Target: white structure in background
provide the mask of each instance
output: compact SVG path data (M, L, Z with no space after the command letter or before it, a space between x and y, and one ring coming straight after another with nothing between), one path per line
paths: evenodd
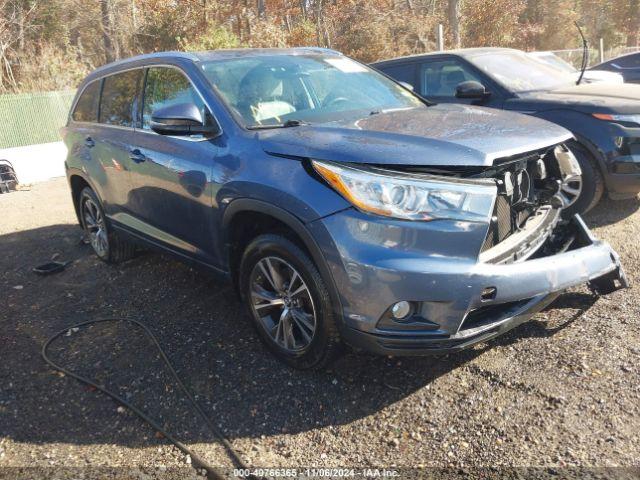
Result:
M65 175L64 164L67 153L67 149L64 143L61 141L50 143L40 144L0 149L0 159L5 159L10 161L14 168L20 184L29 184L38 182Z

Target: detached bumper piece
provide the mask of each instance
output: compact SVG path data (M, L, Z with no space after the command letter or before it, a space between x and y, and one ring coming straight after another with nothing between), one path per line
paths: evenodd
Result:
M0 193L8 193L12 191L16 190L18 184L18 180L13 166L8 160L0 160Z
M586 283L594 293L604 295L629 286L617 253L606 243L594 238L580 217L576 216L566 224L558 226L551 237L528 260L506 264L493 264L479 263L469 270L459 272L461 281L472 291L482 290L481 286L491 286L491 298L479 296L469 297L466 311L454 331L439 323L437 318L417 318L423 325L419 329L416 322L392 326L385 318L379 322L377 330L367 332L351 328L345 333L347 340L355 346L386 355L418 355L448 353L458 351L495 337L525 322L556 299L565 289ZM418 308L418 312L427 310Z

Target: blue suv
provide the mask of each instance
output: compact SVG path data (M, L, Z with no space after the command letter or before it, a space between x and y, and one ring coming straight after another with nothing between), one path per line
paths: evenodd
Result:
M581 173L575 158L564 144L573 137L565 128L528 116L465 105L432 105L389 78L332 50L308 48L300 49L229 50L199 53L171 52L145 55L106 65L91 73L81 84L63 133L68 150L66 169L79 222L96 254L108 263L130 259L138 245L156 247L229 278L234 283L262 340L277 357L298 368L321 367L346 345L383 354L408 355L455 351L493 337L528 319L567 288L587 281L596 292L607 293L627 285L617 254L607 244L594 238L579 217L563 219L562 178Z

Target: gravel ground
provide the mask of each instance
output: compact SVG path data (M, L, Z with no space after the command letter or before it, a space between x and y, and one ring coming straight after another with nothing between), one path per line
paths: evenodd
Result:
M540 469L523 471L553 476L574 466L629 479L640 476L640 273L638 200L601 203L586 219L597 235L608 240L621 255L633 288L597 300L584 287L570 291L534 319L496 340L462 353L440 357L403 359L347 354L325 372L297 372L276 362L258 341L230 286L165 256L147 252L116 268L98 261L80 238L65 179L57 179L0 197L0 307L0 478L77 478L80 471L85 478L196 478L202 474L190 466L189 458L108 397L52 370L40 358L41 345L50 335L74 323L105 317L126 317L140 320L152 329L188 385L249 465L260 467L395 467L407 479L424 472L465 474L484 467L512 468L517 477L525 466ZM184 441L210 463L230 467L230 460L213 435L199 423L141 330L129 324L101 324L62 336L52 347L50 355L79 373L95 378L141 408ZM72 262L64 273L38 278L30 269L53 258Z

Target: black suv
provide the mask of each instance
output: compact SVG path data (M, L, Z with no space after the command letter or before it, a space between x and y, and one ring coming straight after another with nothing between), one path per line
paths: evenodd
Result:
M522 51L497 48L478 48L433 53L393 59L372 64L379 70L397 80L410 85L422 97L437 103L461 103L521 112L551 121L570 130L577 141L567 142L580 164L582 176L564 184L563 195L569 203L566 213L582 213L594 207L606 191L611 199L632 198L640 191L640 85L595 83L577 85L574 75L539 61Z

